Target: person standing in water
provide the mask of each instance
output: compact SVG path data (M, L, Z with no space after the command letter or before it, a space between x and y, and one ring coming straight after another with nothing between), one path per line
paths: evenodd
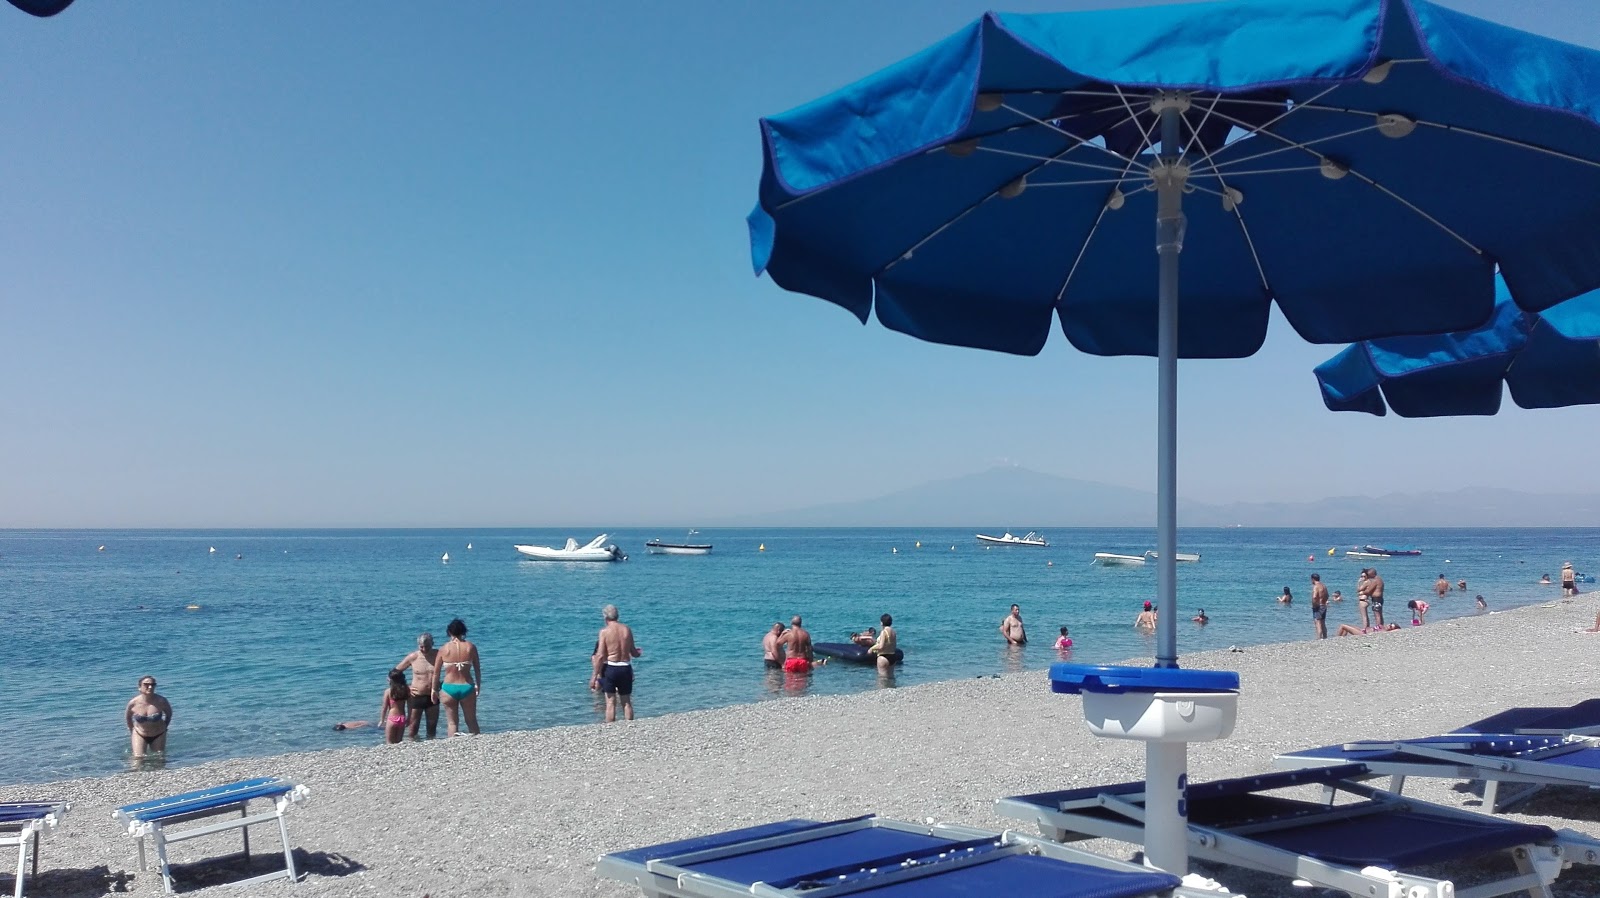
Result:
M379 718L384 728L385 742L391 744L401 743L405 732L411 695L403 669L396 668L389 671L388 684L383 693Z
M783 668L786 673L806 673L811 671L816 664L810 632L804 628L801 614L792 616L790 628L783 639L787 655Z
M1314 629L1316 639L1327 639L1326 619L1329 596L1327 588L1321 581L1319 574L1314 573L1309 576L1312 582L1311 601L1311 606Z
M1027 640L1025 629L1018 604L1011 604L1009 613L1001 622L998 629L1010 645L1020 646L1026 644Z
M880 629L872 646L868 648L868 653L875 658L876 667L880 675L886 675L892 673L894 658L897 648L897 634L892 624L892 615L885 613L880 616Z
M602 610L604 625L599 632L593 662L593 678L590 685L599 687L605 698L605 719L607 723L615 722L618 702L622 705L625 718L630 721L634 719L632 696L634 681L633 660L643 653L635 646L632 628L620 622L618 608L612 604L606 604Z
M446 629L450 638L446 645L438 651L436 658L439 676L435 697L441 702L446 713L447 736L457 736L460 730L458 715L464 718L468 733L476 736L480 732L476 712L476 704L481 691L481 666L477 646L466 640L467 626L460 618L451 620Z
M419 635L416 650L406 656L396 666L396 670L411 670L408 733L413 740L418 738L420 725L425 717L427 722L426 733L429 739L435 738L439 713L439 703L437 699L437 652L432 634L425 632Z
M785 658L784 636L785 628L781 621L774 623L768 632L763 638L764 666L768 669L782 670Z
M164 754L167 734L173 719L173 710L169 701L155 691L157 682L153 676L143 676L138 683L139 693L129 701L125 710L125 723L130 733L132 756L136 759L142 759L147 752Z

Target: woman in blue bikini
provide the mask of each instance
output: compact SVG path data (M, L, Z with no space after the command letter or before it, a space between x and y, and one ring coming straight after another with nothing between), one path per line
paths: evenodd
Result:
M143 758L147 751L154 753L164 753L167 733L173 718L172 706L167 699L155 692L157 683L153 676L140 677L138 694L128 702L125 712L125 723L130 732L132 755L135 759Z
M447 735L452 736L458 735L458 708L464 717L467 731L475 736L480 732L476 714L476 701L481 688L481 668L477 647L466 639L467 627L461 619L453 619L445 629L450 639L438 652L436 667L439 675L436 696L441 702L446 713Z

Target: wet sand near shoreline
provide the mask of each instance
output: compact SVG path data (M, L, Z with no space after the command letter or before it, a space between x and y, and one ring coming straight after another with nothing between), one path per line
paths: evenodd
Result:
M1077 698L1051 694L1045 674L1036 671L837 696L795 698L623 722L237 760L50 784L0 787L0 800L59 798L75 803L64 824L44 845L40 875L28 892L38 898L160 892L159 874L138 872L134 843L109 820L112 807L250 776L278 775L307 784L312 798L288 817L304 879L291 893L283 881L252 886L229 894L460 896L532 895L629 896L637 889L595 877L594 860L602 853L790 817L835 818L875 812L885 816L1006 828L991 806L1001 796L1143 778L1143 744L1099 739L1087 733ZM1279 751L1363 738L1410 737L1444 731L1514 705L1563 705L1600 695L1591 672L1600 634L1575 632L1595 621L1595 602L1582 595L1576 600L1452 620L1394 632L1183 656L1184 666L1237 670L1244 684L1238 725L1231 739L1190 747L1190 777L1199 781L1266 771ZM1600 792L1549 790L1506 817L1600 836ZM1251 896L1306 895L1287 880L1228 868L1196 868ZM1478 797L1453 782L1408 783L1407 793L1456 807L1477 807ZM1555 884L1558 896L1600 895L1600 870L1576 866ZM178 874L180 891L239 877L237 865L209 864ZM172 846L178 863L237 848L236 833ZM259 870L268 869L277 833L259 826L251 834ZM1131 846L1093 841L1086 846L1126 858ZM636 700L647 710L651 685L641 677ZM493 714L492 682L480 715ZM1471 870L1446 873L1470 884Z

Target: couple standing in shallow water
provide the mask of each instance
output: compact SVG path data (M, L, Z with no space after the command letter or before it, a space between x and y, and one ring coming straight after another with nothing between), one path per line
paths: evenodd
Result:
M466 639L467 627L459 617L448 624L446 630L449 640L444 647L434 650L432 633L423 633L418 638L418 648L403 659L390 674L392 685L385 691L382 717L388 742L399 742L404 731L416 740L422 721L427 720L427 738L435 737L440 706L446 711L447 735L456 736L460 729L458 718L464 718L467 732L475 735L480 732L475 708L481 689L481 667L477 646ZM397 685L404 685L403 672L408 669L412 672L407 694L401 694Z

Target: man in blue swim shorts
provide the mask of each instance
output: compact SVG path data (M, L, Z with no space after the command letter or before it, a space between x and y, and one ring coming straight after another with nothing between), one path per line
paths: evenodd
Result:
M634 674L631 662L643 653L635 646L631 628L619 621L619 612L615 605L608 604L601 610L605 623L599 632L593 660L593 676L590 688L598 688L604 693L606 706L605 722L615 722L617 706L620 699L626 719L634 720L632 697Z

